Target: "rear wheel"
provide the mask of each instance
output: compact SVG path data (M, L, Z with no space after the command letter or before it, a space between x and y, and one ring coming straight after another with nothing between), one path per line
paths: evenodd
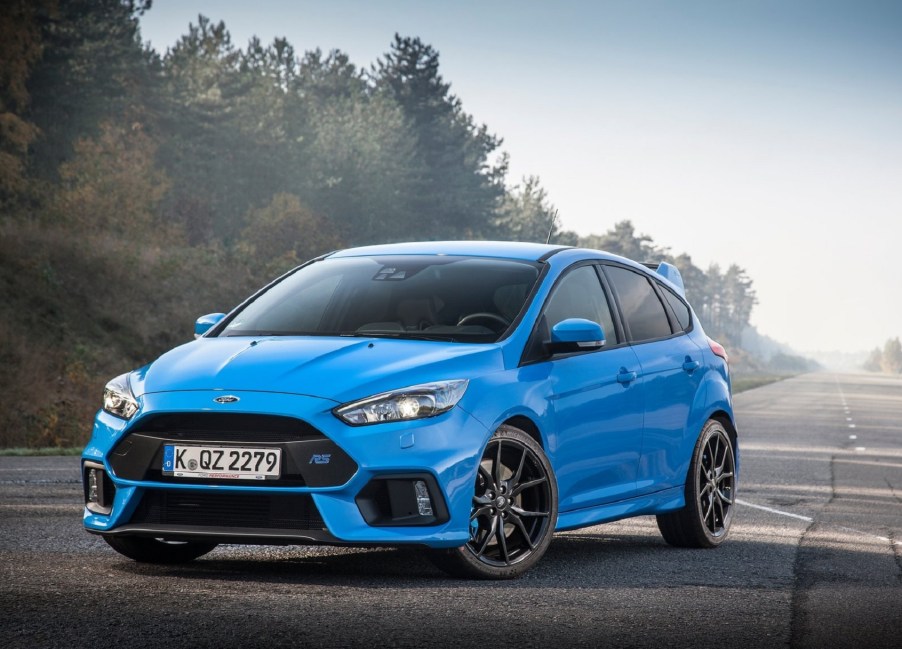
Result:
M734 449L729 435L721 423L715 420L709 420L704 427L695 447L685 488L686 506L678 511L657 516L657 523L664 538L669 544L679 547L710 548L718 546L726 539L731 525L736 486Z
M214 543L194 542L171 542L153 538L112 536L104 535L104 539L114 550L127 557L139 562L165 564L185 563L193 560L212 551L218 545Z
M552 469L540 445L524 431L511 426L501 426L487 445L478 469L470 517L470 541L460 548L433 551L432 558L438 567L453 576L486 579L511 579L522 574L538 562L550 544L557 517L557 488Z

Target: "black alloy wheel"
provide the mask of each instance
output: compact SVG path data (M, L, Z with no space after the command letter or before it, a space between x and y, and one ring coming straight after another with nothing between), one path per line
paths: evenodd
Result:
M557 517L557 488L552 469L539 444L525 432L510 426L502 426L487 444L478 469L470 517L470 540L465 546L447 551L436 551L433 557L440 568L456 576L496 579L514 578L526 571L540 559L550 544Z
M733 442L722 424L715 420L709 420L704 427L695 447L686 485L686 506L679 511L657 516L658 527L668 544L680 547L710 548L718 546L726 539L732 522L736 488L735 457Z

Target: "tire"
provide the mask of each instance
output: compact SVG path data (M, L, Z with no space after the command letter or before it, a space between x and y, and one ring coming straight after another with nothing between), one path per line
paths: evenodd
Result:
M470 518L471 540L464 546L447 550L432 550L430 557L439 568L455 577L481 579L512 579L521 575L537 563L550 545L557 518L558 497L556 481L551 466L540 445L523 430L503 424L489 441L483 454L477 475Z
M210 552L216 547L217 543L191 542L167 542L153 538L143 537L118 536L104 535L104 539L108 545L121 554L136 561L145 563L168 564L186 563Z
M699 548L713 548L718 546L727 538L732 521L736 490L735 453L730 436L721 423L710 419L704 426L694 449L685 487L686 506L678 511L656 516L659 530L667 543L676 547Z

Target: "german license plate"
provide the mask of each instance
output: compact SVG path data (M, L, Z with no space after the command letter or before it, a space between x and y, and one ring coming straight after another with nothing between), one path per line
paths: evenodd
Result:
M164 448L162 470L164 475L180 478L191 478L261 480L276 479L280 476L281 462L281 448L257 448L167 445Z

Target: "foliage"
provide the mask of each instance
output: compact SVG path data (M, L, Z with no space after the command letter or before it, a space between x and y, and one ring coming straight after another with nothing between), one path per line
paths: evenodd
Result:
M873 349L870 353L862 368L868 371L879 372L890 374L902 374L902 343L898 337L887 340L882 348L878 347Z
M557 209L549 202L546 190L540 186L539 177L530 176L523 179L523 184L511 187L505 195L495 220L495 228L498 233L497 238L504 240L537 242L542 243L549 242L564 245L578 245L578 238L575 233L562 230Z
M44 48L41 38L40 19L48 13L51 7L50 2L37 2L33 0L8 0L3 7L0 18L0 205L20 195L26 190L25 163L29 147L40 131L26 116L30 101L30 95L26 86L33 67L40 60Z
M60 164L67 160L77 139L96 135L99 125L105 121L123 118L131 111L145 110L152 106L152 95L156 88L152 54L144 50L139 37L138 16L150 7L150 0L54 0L50 10L34 16L40 30L42 54L28 78L27 88L31 98L30 119L41 132L30 150L31 172L39 177L55 179Z
M178 236L175 228L161 221L159 207L171 184L167 175L155 166L156 143L143 132L139 123L128 128L104 122L97 138L79 138L73 143L73 157L59 167L60 182L49 212L54 220L80 230L112 232L145 242L156 239L170 240Z
M477 238L492 235L491 225L504 192L503 181L507 166L506 157L492 163L491 157L502 141L489 133L486 125L477 125L471 116L464 112L461 101L450 92L450 86L439 74L439 53L418 38L402 37L396 34L389 53L379 60L373 73L377 90L399 104L415 135L415 189L408 199L409 210L418 215L420 238Z
M260 284L291 269L306 260L328 251L341 247L341 241L333 225L327 220L314 214L302 204L297 196L285 193L274 195L270 204L265 207L252 211L248 218L251 224L242 234L238 248L242 252L247 264Z

